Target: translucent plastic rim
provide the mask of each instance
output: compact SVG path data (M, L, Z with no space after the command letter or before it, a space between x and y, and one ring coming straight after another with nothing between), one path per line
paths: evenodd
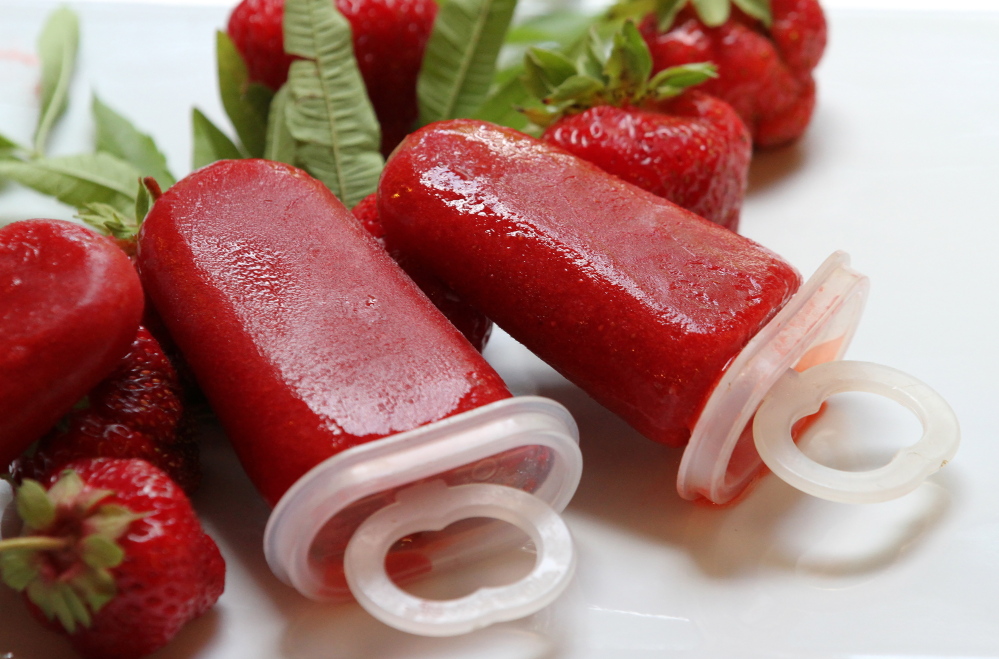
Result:
M745 458L738 474L730 469L733 452L761 402L780 377L789 369L807 367L841 358L853 337L860 320L869 288L869 279L849 267L849 256L843 252L835 252L825 261L776 316L748 343L728 367L703 408L681 460L677 483L678 494L691 501L701 497L718 504L728 503L742 493L757 476L763 463L752 445L747 449L755 454Z
M518 492L550 510L554 517L565 508L577 488L582 470L582 458L578 446L578 428L565 407L543 397L526 396L506 399L410 431L349 449L317 465L292 486L277 504L268 521L264 537L264 554L274 574L305 596L317 600L327 599L321 577L310 562L310 548L328 521L355 502L376 494L422 482L473 462L525 446L540 446L552 449L554 461L545 481L531 494L497 485L490 487ZM519 607L522 616L545 607L551 600L539 596L534 602ZM429 635L447 635L443 628L435 632L430 625L417 632ZM352 593L362 605L371 598L352 589ZM481 620L489 620L493 613L487 606L481 613ZM524 498L514 495L503 500L513 505ZM497 513L483 516L504 519ZM382 616L380 611L372 610L373 615ZM348 546L358 538L357 531ZM565 566L571 575L571 562ZM513 519L522 519L515 511ZM442 509L445 518L451 513Z

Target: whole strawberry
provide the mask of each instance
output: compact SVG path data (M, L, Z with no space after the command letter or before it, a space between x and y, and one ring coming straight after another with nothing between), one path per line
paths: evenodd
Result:
M205 534L185 494L166 474L143 460L97 459L73 461L62 474L52 477L45 486L29 479L19 487L15 503L24 523L22 536L0 541L0 566L5 583L23 593L33 613L50 627L62 631L79 654L88 659L133 659L146 656L169 642L186 623L206 612L223 592L225 564L213 540Z
M104 457L144 459L163 470L187 492L193 492L199 481L198 447L181 400L182 392L175 369L157 341L145 327L140 327L129 351L109 376L90 391L62 421L42 439L32 454L18 459L11 470L15 477L41 479L60 470L65 464L80 458Z
M484 348L491 334L493 324L487 317L467 304L447 286L431 273L401 253L390 251L390 254L422 291L480 353ZM366 197L353 208L352 212L370 234L384 247L385 243L385 233L379 218L377 206L377 194L372 194Z
M762 147L778 146L799 138L810 121L815 104L815 83L812 73L821 58L826 44L827 30L824 14L817 0L701 0L688 6L687 0L658 0L656 10L642 22L642 33L650 46L656 71L691 62L710 61L718 67L718 78L704 84L703 90L724 100L733 106L750 129L755 145Z
M545 102L545 110L527 110L529 118L546 128L541 139L557 145L627 181L732 230L736 230L747 184L751 149L750 133L730 105L689 87L711 79L713 68L703 65L687 65L668 69L651 78L651 57L634 23L627 22L616 36L608 58L602 62L591 54L603 50L594 42L582 60L576 64L553 52L533 50L526 57L527 85Z
M387 155L412 129L417 116L416 83L427 41L431 33L438 6L434 0L335 0L336 7L351 24L355 57L382 130L382 152ZM292 58L284 52L282 23L284 11L284 0L243 0L230 15L227 32L246 62L250 79L276 90L286 81Z

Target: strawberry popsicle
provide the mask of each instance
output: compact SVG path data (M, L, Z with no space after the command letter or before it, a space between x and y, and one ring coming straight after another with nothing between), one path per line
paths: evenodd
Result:
M407 138L387 164L379 188L379 209L389 244L429 268L461 296L531 350L649 438L670 445L684 445L708 395L728 363L797 291L801 277L791 265L761 246L606 173L560 149L506 128L469 120L457 120L429 126Z
M448 635L529 614L548 604L568 583L573 567L571 535L558 515L574 492L581 469L574 422L563 407L538 397L512 398L498 375L328 189L299 169L265 160L220 161L189 175L160 197L142 225L137 260L149 296L185 356L252 481L274 508L263 538L267 561L277 576L309 598L340 601L354 597L375 617L413 633ZM479 518L500 518L528 533L539 552L535 569L519 583L454 600L426 601L403 592L394 583L490 552L507 540Z
M422 425L511 396L497 374L445 319L335 197L318 182L292 167L260 160L219 162L194 173L161 196L144 222L139 241L138 265L149 296L184 354L253 482L271 505L308 469L344 449Z

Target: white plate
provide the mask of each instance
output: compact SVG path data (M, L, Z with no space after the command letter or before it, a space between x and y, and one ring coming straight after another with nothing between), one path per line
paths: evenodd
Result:
M568 406L581 425L585 468L582 484L566 515L580 551L578 576L560 601L533 617L454 639L423 639L378 624L356 605L323 606L305 600L273 578L262 559L261 538L268 510L249 485L222 438L208 439L205 483L195 502L229 563L227 590L214 611L190 625L157 658L501 658L683 657L993 656L999 654L999 443L995 438L999 264L999 226L994 199L999 160L999 12L965 13L831 10L829 48L819 71L820 106L806 138L791 148L757 155L742 222L743 231L809 273L834 249L843 249L874 284L865 319L847 357L886 363L921 377L948 398L962 422L964 441L955 461L912 495L893 503L862 507L814 501L769 476L740 504L720 509L689 504L674 493L679 453L643 439L500 332L486 352L517 393L547 394ZM212 33L226 22L226 8L82 3L82 54L69 118L54 136L55 151L66 154L90 148L89 95L92 91L155 136L177 175L190 170L190 108L196 104L221 125L227 125L215 92ZM38 0L0 0L0 133L27 140L31 130L37 68L30 55L43 18L55 4ZM864 443L880 448L915 440L916 423L887 404L845 395L813 434L809 449L829 460L864 460ZM64 641L41 630L10 590L0 590L0 650L20 659L72 657ZM71 217L71 212L26 191L7 188L0 195L0 222L34 216ZM836 448L836 430L857 434L863 441ZM514 561L495 568L524 569Z

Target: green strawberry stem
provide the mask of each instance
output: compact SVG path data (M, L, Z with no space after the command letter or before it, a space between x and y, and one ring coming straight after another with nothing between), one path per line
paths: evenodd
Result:
M47 551L64 549L70 546L70 540L63 538L58 538L39 536L25 536L0 540L0 554L6 551L27 550Z

